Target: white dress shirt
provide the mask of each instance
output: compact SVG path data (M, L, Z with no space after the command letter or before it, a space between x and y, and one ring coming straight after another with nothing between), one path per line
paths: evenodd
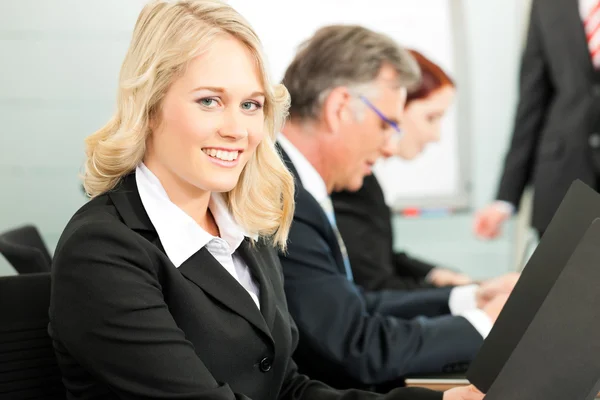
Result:
M449 299L449 308L452 315L461 316L467 319L484 338L488 335L492 327L492 323L489 317L481 310L477 308L476 299L476 295L477 285L468 285L452 288ZM318 172L304 156L283 134L278 135L278 142L289 157L298 173L301 182L304 187L321 205L330 200L325 183Z
M180 208L171 202L159 179L142 163L136 168L136 181L141 200L146 212L155 228L167 255L173 264L178 268L190 257L205 246L211 254L239 283L248 293L256 305L260 310L259 293L259 288L252 276L246 263L236 252L246 235L240 226L233 219L221 195L217 193L212 194L209 203L209 208L219 229L220 237L216 237L208 233Z

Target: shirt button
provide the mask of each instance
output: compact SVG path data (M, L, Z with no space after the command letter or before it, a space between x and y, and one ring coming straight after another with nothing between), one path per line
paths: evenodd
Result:
M266 373L266 372L270 371L272 367L272 363L270 359L266 357L259 362L259 368L261 371Z
M596 149L600 148L600 134L596 133L592 133L589 137L588 142L591 148Z

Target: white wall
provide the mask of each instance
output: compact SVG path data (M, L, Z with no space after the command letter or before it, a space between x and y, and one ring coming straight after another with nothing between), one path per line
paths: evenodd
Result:
M57 240L68 219L86 200L80 190L78 175L84 156L83 139L107 121L113 109L118 70L128 44L130 33L143 1L139 0L0 0L0 120L2 124L0 136L0 184L2 188L0 199L0 231L21 224L31 222L39 226L50 248L54 249ZM0 273L11 273L12 269L5 263L0 263Z
M469 45L469 63L472 80L468 83L471 97L471 115L473 138L473 152L472 156L474 183L474 203L479 206L487 203L495 193L506 146L510 137L517 97L517 81L518 65L522 44L522 0L510 1L489 1L465 0L467 16L466 16Z
M83 159L83 139L106 121L113 110L118 69L143 0L1 0L0 5L0 118L2 125L0 136L0 231L27 222L33 222L40 227L49 247L53 249L64 226L73 213L84 201L77 176ZM516 70L520 46L520 19L523 12L523 0L464 0L465 20L467 24L470 73L472 80L461 85L461 90L468 90L471 98L473 189L475 205L481 205L490 200L495 190L503 153L510 131L516 91ZM470 217L459 216L429 221L397 221L398 243L437 259L473 270L489 252L492 270L502 268L510 255L510 241L505 239L493 244L479 244L470 235ZM0 275L13 273L12 269L0 258ZM436 231L435 242L430 241L431 228Z

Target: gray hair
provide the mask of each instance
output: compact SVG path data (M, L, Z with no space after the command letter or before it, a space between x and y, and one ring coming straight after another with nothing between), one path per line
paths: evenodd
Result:
M412 55L389 37L358 25L332 25L321 28L309 39L301 45L294 59L287 69L282 82L291 94L291 106L289 112L292 119L307 120L318 118L323 103L333 88L347 86L352 93L366 95L374 90L374 82L384 64L388 64L397 71L397 87L413 88L420 82L421 76L419 67ZM355 112L359 104L355 104Z

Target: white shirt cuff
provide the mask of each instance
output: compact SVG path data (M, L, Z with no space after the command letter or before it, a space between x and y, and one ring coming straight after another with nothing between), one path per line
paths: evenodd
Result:
M460 286L456 287L451 290L448 303L450 311L452 315L463 315L467 311L477 309L476 292L479 286L475 284Z
M515 210L515 206L509 202L500 200L498 200L493 203L494 207L510 216L514 214Z
M473 309L463 313L461 316L465 318L478 332L482 337L485 340L492 328L493 324L492 322L485 312L479 309Z

